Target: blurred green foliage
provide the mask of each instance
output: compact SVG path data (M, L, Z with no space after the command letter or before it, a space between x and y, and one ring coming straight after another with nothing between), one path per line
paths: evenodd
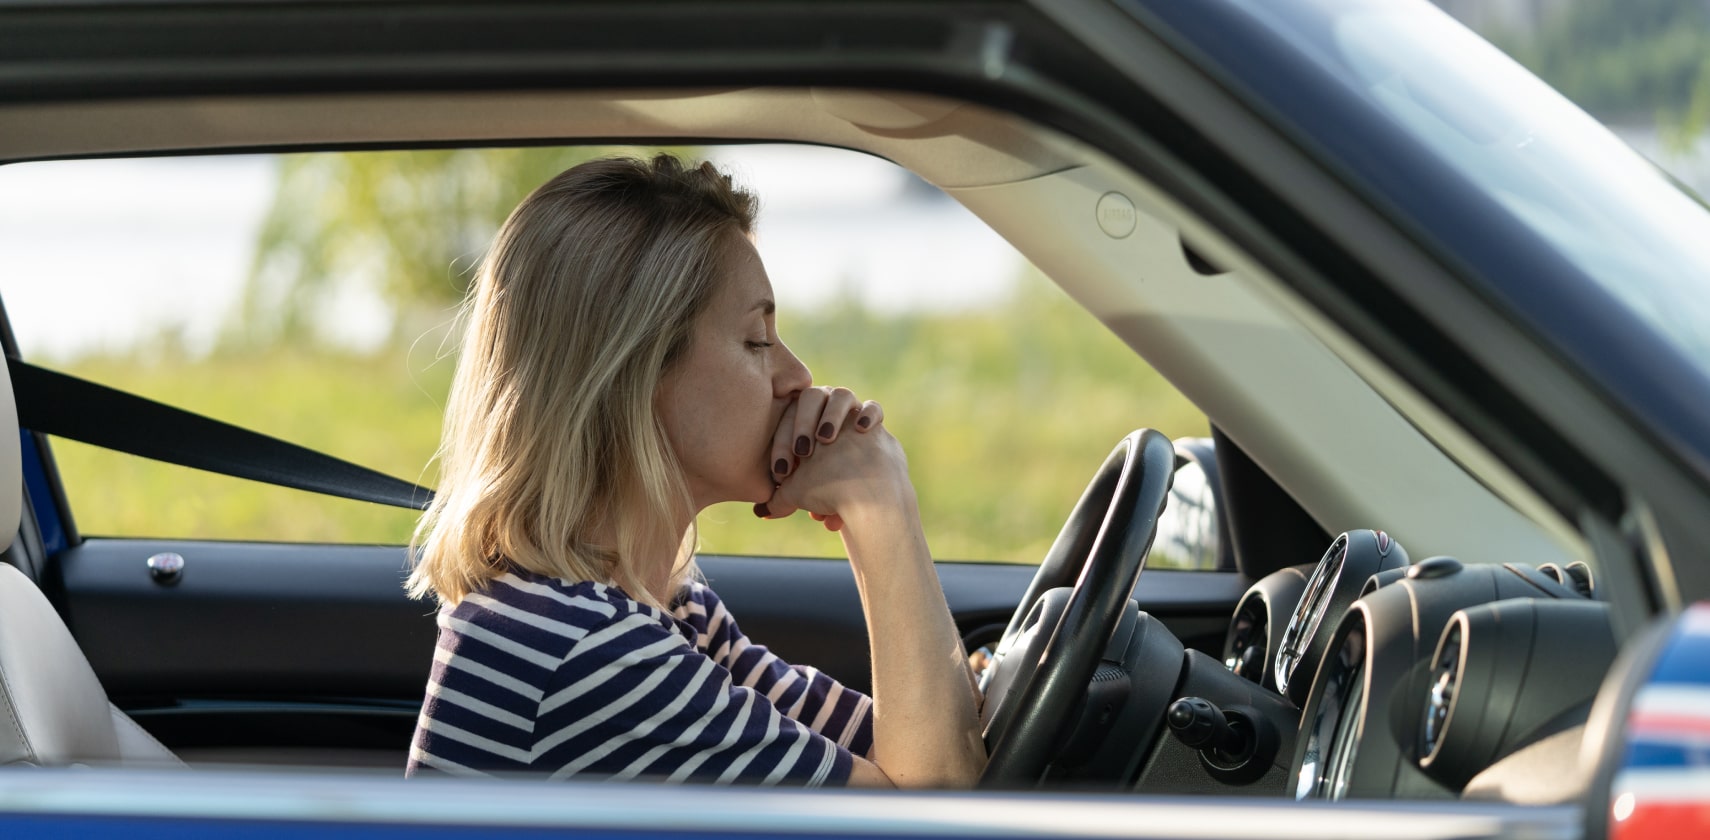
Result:
M1546 13L1535 32L1528 35L1510 32L1486 32L1487 37L1577 104L1605 122L1656 122L1680 144L1703 132L1710 123L1710 5L1702 0L1576 0L1558 5L1555 14Z
M781 336L812 366L817 381L842 383L886 403L888 425L907 448L933 552L943 558L1037 562L1091 474L1122 433L1145 424L1174 436L1207 433L1206 419L1136 355L1050 283L1030 273L1008 299L968 312L879 315L846 301L814 312L780 312ZM62 366L73 373L308 446L407 479L433 484L431 464L452 364L425 340L415 348L355 357L305 343L279 342L269 349L197 359L166 351L90 357ZM77 523L85 534L255 540L399 543L407 540L416 519L412 512L261 485L58 441L54 447ZM722 505L703 514L700 533L704 552L817 556L840 555L840 541L803 515L782 521L757 521L746 505Z

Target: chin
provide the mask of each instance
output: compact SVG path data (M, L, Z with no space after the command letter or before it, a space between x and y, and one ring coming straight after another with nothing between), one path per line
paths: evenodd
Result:
M758 483L751 496L742 500L754 503L761 503L769 501L772 497L775 487L769 475Z
M753 503L762 503L771 499L775 486L770 473L766 472L748 479L732 482L726 486L728 492L722 494L723 501Z

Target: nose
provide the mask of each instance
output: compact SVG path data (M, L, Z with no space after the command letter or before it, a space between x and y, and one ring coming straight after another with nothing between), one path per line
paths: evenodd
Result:
M805 364L785 345L780 342L779 346L782 351L781 363L774 377L775 397L786 398L812 385L812 374Z

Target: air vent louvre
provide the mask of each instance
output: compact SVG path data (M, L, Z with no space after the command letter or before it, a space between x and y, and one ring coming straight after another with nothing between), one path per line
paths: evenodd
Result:
M1562 568L1566 579L1562 582L1571 587L1588 599L1595 599L1595 585L1593 576L1589 565L1582 561L1575 561Z
M1429 691L1426 699L1419 754L1428 760L1436 754L1449 721L1458 687L1461 671L1463 644L1463 631L1459 622L1451 622L1435 653Z
M1267 642L1269 637L1268 614L1265 603L1261 599L1252 598L1242 605L1235 618L1230 643L1225 650L1225 664L1232 672L1254 683L1263 684L1268 653Z

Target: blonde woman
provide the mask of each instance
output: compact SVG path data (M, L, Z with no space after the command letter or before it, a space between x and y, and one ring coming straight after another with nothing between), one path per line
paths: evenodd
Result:
M820 388L778 336L771 283L749 238L757 204L708 163L694 168L662 155L650 161L600 159L562 173L523 201L498 232L465 305L465 335L445 418L438 494L418 528L410 593L439 599L439 642L407 770L474 774L535 772L573 778L892 786L969 786L985 762L974 692L924 538L902 447L884 426L882 408L839 388ZM745 637L712 590L696 580L692 559L695 515L712 503L751 501L762 518L806 511L841 535L864 603L873 654L871 701L811 668L788 665Z

